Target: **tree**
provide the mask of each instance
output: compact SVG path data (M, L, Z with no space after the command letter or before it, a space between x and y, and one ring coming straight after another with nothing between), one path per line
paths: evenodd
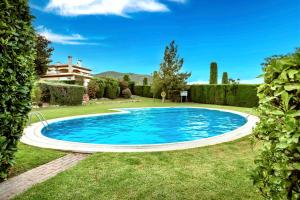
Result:
M186 83L187 79L191 76L191 73L185 73L181 72L182 67L184 62L183 58L179 58L178 54L177 56L178 51L178 47L175 45L175 41L172 41L169 46L165 47L164 58L163 62L160 65L160 69L158 73L160 78L161 87L163 91L167 93L168 97L175 91L177 91L179 97L179 92L185 89L186 87Z
M297 49L295 53L285 56L273 57L266 59L263 70L264 84L260 85L258 89L259 105L258 112L260 120L253 133L255 139L260 145L259 153L255 160L256 167L253 173L254 184L258 186L263 196L269 199L300 199L300 139L300 100L299 96L300 92L300 49Z
M35 67L35 71L37 76L40 77L44 75L47 71L48 65L51 61L50 58L54 49L48 46L52 43L50 41L45 38L45 37L38 34L37 33L36 48L36 52Z
M218 84L218 73L217 64L216 62L212 62L210 65L210 78L209 83L212 84Z
M144 87L145 86L148 85L148 78L146 77L144 77L143 82Z
M227 72L223 72L222 79L222 84L229 84L228 75L228 73Z
M123 80L127 82L131 82L129 81L131 80L129 75L127 74L126 73L123 77Z
M0 179L6 179L10 169L14 165L15 153L17 150L17 144L23 133L24 126L26 123L27 115L31 109L31 93L34 81L34 61L36 56L35 45L35 33L31 23L33 16L31 16L27 0L6 0L4 1L0 1L0 50L0 99L0 128Z
M151 85L151 91L153 95L153 98L157 97L157 95L161 90L161 79L158 72L156 71L154 71L152 77L153 75L153 81Z

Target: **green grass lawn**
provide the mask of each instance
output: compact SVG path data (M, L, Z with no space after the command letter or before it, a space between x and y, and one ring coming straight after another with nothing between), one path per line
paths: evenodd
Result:
M19 143L18 146L18 151L16 154L16 164L15 164L10 172L9 177L11 177L19 174L33 168L51 161L57 158L64 156L67 153L61 152L63 151L58 151L47 149L43 149Z
M114 199L260 199L260 195L255 189L250 178L249 171L253 166L253 159L256 151L252 149L249 137L238 140L213 146L178 151L151 153L97 153L90 156L74 167L61 173L45 182L38 184L16 198L17 199ZM142 102L133 102L113 103L113 101L83 106L71 107L47 108L38 110L44 113L47 119L66 116L95 113L108 112L109 108L127 107L162 106L159 100L155 102L151 99L141 98ZM222 108L251 113L253 109L224 106L205 105L190 103L181 104L171 103L165 103L163 106L196 106ZM19 153L23 154L23 160L30 159L31 154L27 155L22 148ZM38 151L41 149L36 148L31 151Z

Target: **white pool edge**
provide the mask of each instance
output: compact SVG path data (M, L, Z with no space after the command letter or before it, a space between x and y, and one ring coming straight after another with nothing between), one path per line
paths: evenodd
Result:
M221 109L198 107L149 107L131 108L127 108L109 109L118 112L110 113L93 114L85 115L81 115L69 117L58 118L50 120L47 120L48 124L60 121L81 118L96 116L106 115L125 114L130 112L123 110L155 108L191 108L204 109L215 110L237 114L246 118L247 120L246 124L234 130L217 136L196 140L181 142L159 144L141 145L115 145L93 144L74 142L53 139L42 135L41 131L44 126L41 122L35 123L25 128L23 136L21 138L21 142L30 145L38 147L66 151L85 153L106 152L150 152L167 151L187 149L212 145L218 144L235 140L251 134L252 130L256 125L259 120L259 118L253 115L248 114L236 111Z

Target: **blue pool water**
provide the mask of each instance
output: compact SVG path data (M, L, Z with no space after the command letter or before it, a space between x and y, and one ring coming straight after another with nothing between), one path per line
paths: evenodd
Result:
M42 134L48 137L60 140L85 143L100 144L123 145L152 144L157 144L179 142L195 140L219 135L233 130L241 126L246 123L246 119L239 115L227 112L213 110L193 108L147 108L143 109L122 109L131 112L127 114L104 115L85 118L80 118L56 122L49 125L49 129L42 129Z

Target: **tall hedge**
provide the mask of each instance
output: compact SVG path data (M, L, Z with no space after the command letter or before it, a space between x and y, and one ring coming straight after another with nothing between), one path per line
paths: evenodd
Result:
M258 105L257 89L258 85L236 84L230 85L191 85L189 92L189 101L208 104L227 105L245 107L254 107Z
M229 84L228 72L227 74L227 72L223 72L222 77L222 84Z
M139 86L134 86L134 94L140 96L146 97L153 98L153 92L151 90L151 86L147 86L137 85ZM161 98L161 95L160 95L162 91L161 88L160 90L156 92L155 97L156 98Z
M258 88L259 104L259 113L260 121L255 129L254 134L256 139L262 146L259 154L255 161L256 167L253 175L254 183L257 185L264 196L269 199L300 199L300 51L299 49L293 54L282 57L273 57L268 59L264 67L264 79L265 83Z
M218 84L218 69L217 64L216 62L212 62L210 65L210 76L209 83L212 84Z
M0 1L0 97L0 150L0 180L6 179L10 168L14 165L15 153L17 150L17 143L22 135L23 129L27 119L27 115L31 108L31 92L33 84L35 52L35 34L31 23L32 17L29 10L28 3L26 0L6 0L4 1Z
M44 103L45 102L49 103L53 105L78 105L82 104L83 97L84 91L84 86L65 84L53 83L41 82L43 83L39 83L42 95L41 99Z

